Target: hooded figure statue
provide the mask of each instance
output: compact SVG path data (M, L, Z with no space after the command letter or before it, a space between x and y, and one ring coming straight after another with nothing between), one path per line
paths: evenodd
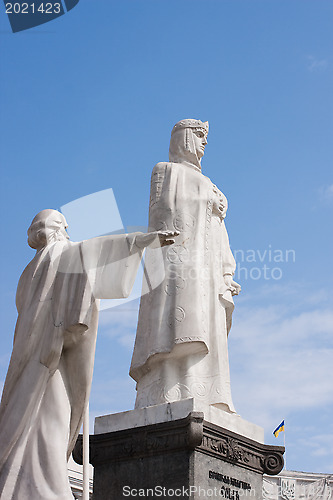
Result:
M171 230L179 232L172 247L162 250L166 275L164 281L156 287L151 287L149 294L142 293L136 339L129 375L137 381L136 408L176 401L188 398L195 398L207 405L213 405L230 413L235 413L231 396L227 341L234 306L232 296L240 292L240 286L232 280L235 270L235 261L230 249L228 237L224 221L227 209L227 198L201 171L201 161L207 141L208 123L193 119L187 119L179 122L173 127L169 152L169 162L158 163L152 171L149 216L149 230ZM154 268L154 253L146 249L146 267Z
M16 299L18 318L15 331L13 350L0 404L0 497L4 500L73 500L68 478L67 461L76 442L89 396L92 378L97 331L99 298L126 298L132 289L144 247L156 244L172 244L171 234L163 232L147 234L110 235L94 238L77 243L69 241L66 229L67 223L63 215L56 210L48 209L40 212L33 220L28 230L28 244L37 251L35 256L25 269L18 284Z

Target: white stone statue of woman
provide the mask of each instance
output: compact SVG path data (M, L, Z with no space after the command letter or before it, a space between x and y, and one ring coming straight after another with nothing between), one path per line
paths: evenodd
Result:
M230 413L235 413L231 395L227 339L231 324L231 318L234 306L232 296L240 292L240 286L233 281L235 262L230 247L224 220L227 209L227 198L201 171L201 161L207 141L208 123L193 119L186 119L177 123L172 129L168 163L158 163L152 171L149 217L150 230L165 229L179 232L174 245L163 250L166 275L163 283L142 296L141 300L137 332L130 373L137 383L136 408L194 397L206 405L212 405ZM147 249L146 256L146 265L154 269L154 254Z
M75 444L89 397L93 368L98 319L98 304L100 298L122 298L128 296L133 285L144 247L173 244L172 234L165 232L148 234L134 233L126 235L104 236L76 243L68 240L66 219L57 210L43 210L34 219L28 231L28 244L37 251L35 256L23 272L18 285L16 300L18 313L13 350L5 383L0 408L0 498L4 500L73 500L68 478L67 461Z

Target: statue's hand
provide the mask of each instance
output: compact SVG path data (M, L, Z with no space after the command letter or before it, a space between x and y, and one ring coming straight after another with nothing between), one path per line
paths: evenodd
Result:
M216 198L214 202L213 203L213 214L216 214L222 221L226 216L226 212L227 208L224 202L225 201L220 198Z
M165 246L173 244L175 241L175 237L179 236L179 232L175 231L156 231L136 236L135 244L140 248L144 248L148 246L151 248L156 248Z
M224 276L224 280L226 285L230 290L232 295L238 295L241 290L241 286L232 279L232 275L230 274L225 274Z
M241 286L236 282L232 280L231 285L231 292L232 296L237 295L239 294L241 290Z
M159 241L153 248L156 247L161 246L161 247L174 244L175 243L175 239L180 233L177 231L172 231L166 230L164 231L157 231L156 233L158 237Z

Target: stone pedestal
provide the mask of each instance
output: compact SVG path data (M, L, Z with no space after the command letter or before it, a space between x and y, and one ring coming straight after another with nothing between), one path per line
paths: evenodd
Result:
M207 421L203 412L192 411L185 417L141 425L96 434L91 437L91 453L90 460L94 468L94 500L117 500L136 497L156 499L161 498L190 498L194 500L214 498L222 498L230 500L238 500L242 497L249 497L258 500L262 500L262 477L264 473L274 475L280 472L283 467L283 447L269 446ZM79 440L74 453L75 460L80 461L82 454L82 441ZM112 416L100 418L112 420ZM97 419L96 426L98 430L100 423Z

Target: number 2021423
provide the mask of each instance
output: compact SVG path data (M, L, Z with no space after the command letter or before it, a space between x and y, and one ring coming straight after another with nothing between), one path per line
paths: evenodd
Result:
M21 3L15 2L17 3L6 3L5 5L7 14L33 14L38 12L45 14L59 14L61 11L61 3L43 3L35 5L35 3Z

